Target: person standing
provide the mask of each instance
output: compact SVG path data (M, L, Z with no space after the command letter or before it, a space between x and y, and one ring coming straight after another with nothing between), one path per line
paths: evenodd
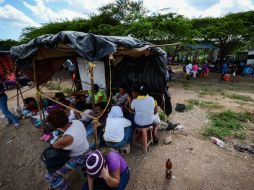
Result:
M190 80L190 78L192 71L192 65L190 62L187 66L186 64L186 79L189 80Z
M0 109L4 115L5 115L8 120L8 124L10 125L14 125L16 129L17 128L20 127L20 122L18 118L12 113L8 110L7 100L7 96L4 91L5 90L4 85L2 81L0 81Z
M199 67L197 63L195 63L192 68L193 74L193 78L197 78L196 77Z
M208 62L205 62L204 65L204 69L203 67L204 73L204 77L208 77L209 73L209 66Z

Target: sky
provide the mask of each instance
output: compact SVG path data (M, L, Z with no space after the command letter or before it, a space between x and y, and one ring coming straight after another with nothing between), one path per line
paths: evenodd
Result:
M98 8L113 1L115 0L0 0L0 39L11 39L18 40L23 28L30 26L40 27L42 23L46 23L52 21L57 21L61 19L67 19L69 20L77 18L88 18L92 13L96 13ZM165 11L173 12L184 15L189 18L204 17L208 16L213 17L217 17L225 15L225 14L243 11L254 10L254 0L143 0L144 4L147 9L152 12L167 12Z

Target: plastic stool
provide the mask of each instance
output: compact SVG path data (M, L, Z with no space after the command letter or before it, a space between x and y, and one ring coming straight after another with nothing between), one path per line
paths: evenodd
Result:
M147 153L148 148L151 143L153 143L153 135L152 137L153 126L151 126L147 128L135 128L133 138L133 145L142 146L143 148L144 153ZM140 143L135 142L136 140L137 135L139 137L140 135L141 133L142 138L142 142ZM150 137L150 141L149 139ZM138 140L140 140L139 138Z

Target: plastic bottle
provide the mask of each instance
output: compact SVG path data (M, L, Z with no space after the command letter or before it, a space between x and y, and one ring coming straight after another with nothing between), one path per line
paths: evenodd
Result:
M225 143L221 140L215 137L210 137L210 138L214 144L215 144L222 148L225 148Z
M172 167L172 164L169 158L166 162L165 167L166 165L166 178L170 180L172 176L172 169L171 171Z

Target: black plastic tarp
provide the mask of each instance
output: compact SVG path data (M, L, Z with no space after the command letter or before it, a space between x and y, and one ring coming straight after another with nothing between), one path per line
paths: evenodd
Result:
M166 102L166 114L170 114L172 110L166 82L166 53L161 49L156 47L152 47L150 43L130 37L123 37L105 36L69 31L63 31L53 35L49 34L38 37L29 42L29 43L14 47L11 48L10 52L16 63L18 70L28 75L32 81L33 79L33 60L36 64L37 74L37 80L39 84L46 82L61 66L65 59L71 56L74 57L80 56L89 61L105 61L109 55L118 56L123 60L113 67L113 86L117 86L119 82L128 87L134 84L139 85L143 84L147 85L149 90L156 93L164 95ZM135 54L136 48L143 48L139 54Z

